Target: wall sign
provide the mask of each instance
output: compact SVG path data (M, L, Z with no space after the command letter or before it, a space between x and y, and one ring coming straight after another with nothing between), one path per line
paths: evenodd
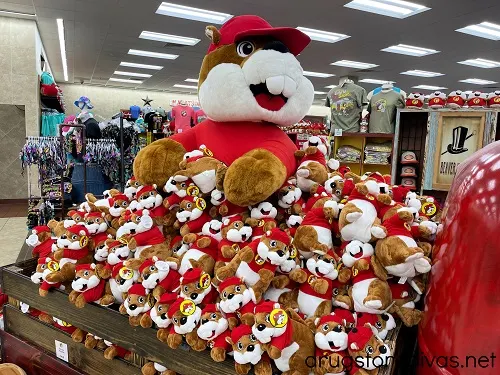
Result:
M442 113L440 116L434 160L433 189L438 190L449 190L456 173L458 166L476 151L483 147L483 135L485 123L485 113L480 113L460 112L458 113Z
M195 107L200 107L200 104L198 100L189 100L171 99L169 103L171 107L172 107L179 105L183 100L188 106Z

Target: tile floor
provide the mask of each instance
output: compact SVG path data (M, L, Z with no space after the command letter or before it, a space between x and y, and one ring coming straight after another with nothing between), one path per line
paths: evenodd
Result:
M0 218L0 266L11 264L16 262L27 235L26 218L25 216L23 217L18 217Z

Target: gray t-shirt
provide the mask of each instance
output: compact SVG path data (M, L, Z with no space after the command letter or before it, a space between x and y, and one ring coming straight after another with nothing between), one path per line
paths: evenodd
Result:
M361 115L363 105L367 104L367 94L365 89L353 83L348 82L343 85L332 88L328 93L325 105L331 109L331 119L332 125L331 129L341 129L345 132L359 132L359 126Z
M372 96L368 109L370 113L369 124L369 133L395 133L395 125L397 108L403 108L405 105L405 101L403 95L393 90L391 90L386 92L382 91Z

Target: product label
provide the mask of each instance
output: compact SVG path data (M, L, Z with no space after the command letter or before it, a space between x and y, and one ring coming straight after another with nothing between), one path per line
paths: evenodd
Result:
M55 340L56 356L60 359L66 362L69 362L69 357L68 348L67 344L64 343L57 340Z

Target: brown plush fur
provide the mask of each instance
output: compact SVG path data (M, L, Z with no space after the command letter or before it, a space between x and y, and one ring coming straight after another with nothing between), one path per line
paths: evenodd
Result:
M227 168L223 163L212 157L206 156L191 162L187 162L187 160L182 160L179 166L182 169L173 175L181 175L187 177L191 179L196 176L204 172L214 170L216 177L216 181L220 182L224 180L224 176Z
M147 305L148 303L152 304L154 299L151 294L146 296L146 297L138 295L133 294L129 294L127 298L129 305L134 304L141 308ZM140 326L142 315L143 315L148 313L141 313L136 316L129 316L129 324L134 327ZM121 314L126 315L127 313L124 303L122 303L119 310Z
M242 281L239 285L232 285L220 291L219 292L221 301L225 301L229 298L226 296L233 295L243 294L248 288ZM238 310L236 313L242 323L248 325L254 325L254 315L248 312L242 315ZM227 318L228 319L229 327L231 330L236 327L239 323L237 318L232 316ZM252 304L252 301L248 302Z
M196 262L193 258L190 261L194 268L202 268L204 272L212 275L215 265L216 260L207 254L206 254L200 257ZM206 236L198 238L198 236L192 233L184 236L183 241L188 244L192 244L196 243L197 248L202 249L206 248L210 246L211 242L210 238L206 237ZM181 263L185 255L185 252L179 259L179 264Z
M47 224L47 225L52 231L56 237L61 237L59 236L63 235L66 230L64 226L64 221L58 221L54 219L51 219ZM85 221L84 220L84 218L85 212L73 210L69 210L68 213L69 218L77 223Z
M183 199L180 204L179 207L180 210L191 212L196 209L199 209L196 204L187 199ZM187 223L183 223L176 221L173 228L180 229L180 236L184 236L190 233L190 229ZM206 208L206 201L205 204L203 210L207 209ZM200 201L203 202L203 200Z
M316 356L314 371L314 375L320 375L341 373L346 370L343 365L343 357L337 353L332 351L324 351L321 356ZM328 322L324 324L319 324L319 319L315 327L315 335L326 335L330 332L335 330L337 332L346 332L346 328L343 326L342 322ZM326 331L324 327L328 327Z
M383 343L378 340L374 334L370 339L363 348L359 348L359 350L354 350L349 347L348 352L352 358L363 358L367 357L367 352L366 350L369 346L374 349L372 354L370 354L371 358L376 358L381 356L380 348L383 346ZM356 372L351 372L352 375L375 375L379 374L380 367L373 370L360 369Z
M42 233L37 233L38 240L41 244L42 243L50 239L51 239L51 233L47 232L40 232ZM38 256L38 254L36 254L33 252L32 251L32 256L33 258L37 258Z
M236 243L234 247L226 245L221 247L221 252L224 258L233 258L236 254L242 248L239 246L244 246L244 244ZM242 221L233 221L230 225L221 227L221 235L223 239L227 239L227 234L230 229L240 229L246 224ZM224 262L217 261L214 268L214 273L221 267L225 266Z
M84 344L87 349L92 349L97 348L103 350L107 348L106 344L105 344L103 339L97 339L93 334L87 333Z
M74 276L74 269L72 273L68 268L66 268L64 273L58 274L58 279L59 277L61 281L56 281L63 284L65 288L65 290L70 291L71 289L71 281L73 280ZM48 264L51 260L49 257L45 259L49 259L49 261L46 260L44 264L37 264L36 271L36 272L41 274L42 273L47 269ZM49 291L41 288L39 288L39 294L41 297L45 297L48 295ZM51 273L56 273L59 271L54 271ZM50 321L52 322L52 320L50 317Z
M211 348L211 358L216 362L221 362L225 361L226 357L226 350L223 348L218 347L215 347ZM223 317L222 313L217 311L218 312L212 313L214 312L207 312L203 314L201 318L202 322L205 320L219 322L219 320Z
M197 336L196 328L191 332L187 333L185 336L187 344L195 351L201 351L206 349L206 342ZM174 332L168 336L167 343L171 349L177 349L181 345L182 341L182 335L178 334ZM172 323L175 327L175 325L180 326L180 321L184 316L181 311L176 311L172 318Z
M75 304L76 308L83 308L87 303L82 293L74 290L69 294L69 299L71 303ZM97 303L106 306L112 304L115 300L111 291L109 283L106 283L105 291L103 296L101 296ZM80 278L89 280L94 275L102 279L96 270L81 270L75 273L75 280L80 279Z
M117 348L114 346L109 346L104 352L104 358L109 360L113 360L114 358L118 357L119 354ZM133 354L130 352L128 352L123 359L128 360L126 361L131 361L133 357Z
M142 375L177 375L176 372L172 371L173 370L168 370L161 372L162 373L156 371L155 367L153 362L147 362L141 369L141 371Z
M319 163L311 163L300 167L297 171L303 170L307 170L309 173L307 179L322 186L327 181L328 177L328 172L326 166ZM295 152L295 156L299 159L306 155L311 155L315 154L318 150L316 146L311 146L304 150L299 150Z
M248 346L258 344L255 339L254 335L247 335L240 338L239 342L233 342L230 336L225 339L233 347L233 351L237 351L241 353L245 353L248 347ZM264 360L262 360L256 364L254 370L255 375L272 375L272 369L270 363ZM245 364L239 364L235 362L235 366L236 374L241 375L245 375L249 373L252 367L251 363ZM242 349L238 348L238 343L242 344Z

